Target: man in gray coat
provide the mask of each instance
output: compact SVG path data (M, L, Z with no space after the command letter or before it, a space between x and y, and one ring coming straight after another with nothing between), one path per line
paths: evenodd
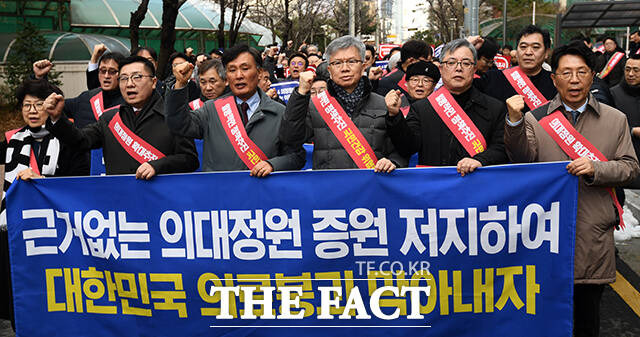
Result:
M281 141L278 134L285 109L283 105L272 100L258 87L258 70L261 66L262 60L259 52L245 44L241 44L226 50L222 58L231 92L215 100L209 100L199 109L190 112L188 105L188 95L186 87L194 67L188 62L179 65L172 70L177 80L174 87L169 89L165 99L166 120L170 130L176 134L188 137L204 139L202 171L229 171L251 169L251 176L264 177L274 171L297 170L303 167L305 162L305 153L301 144L290 146ZM216 101L223 100L228 103L231 97L237 107L232 108L238 112L239 117L237 121L229 111L222 113L216 106ZM248 149L248 153L259 152L265 154L251 163L242 152ZM247 139L243 138L242 131L246 131ZM223 108L231 108L228 104Z
M310 96L310 91L314 77L313 72L303 72L300 76L300 85L293 92L288 102L280 134L282 140L296 147L307 141L314 142L313 161L313 169L346 169L367 167L372 168L377 172L391 172L397 167L407 167L408 159L400 155L395 149L386 130L386 105L383 97L373 92L369 80L362 76L364 67L365 47L360 40L352 36L344 36L331 42L326 50L331 78L328 82L326 103L335 98L337 105L329 104L330 109L321 114ZM345 139L343 132L335 133L329 125L326 118L327 113L331 113L331 125L335 121L339 121L337 128L345 127L351 136ZM365 164L357 157L362 155L373 159ZM339 115L337 110L342 110L343 114ZM351 124L356 130L351 130ZM345 141L350 144L345 147Z

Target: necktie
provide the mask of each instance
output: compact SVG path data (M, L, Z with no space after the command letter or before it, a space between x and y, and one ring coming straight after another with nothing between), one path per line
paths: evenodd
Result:
M573 110L575 111L570 111L571 114L573 119L573 124L575 125L577 123L577 119L580 112Z
M241 118L244 126L246 126L248 122L248 115L249 105L245 102L244 101L241 105Z

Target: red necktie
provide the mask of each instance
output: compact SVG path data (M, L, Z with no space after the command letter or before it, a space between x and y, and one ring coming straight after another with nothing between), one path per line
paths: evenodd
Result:
M241 118L244 126L246 126L248 122L248 115L249 105L245 102L244 101L241 105Z

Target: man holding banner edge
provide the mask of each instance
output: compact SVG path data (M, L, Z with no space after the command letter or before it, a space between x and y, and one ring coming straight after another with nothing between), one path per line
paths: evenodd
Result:
M165 111L167 124L174 134L203 139L203 171L216 171L251 170L251 176L264 177L274 171L299 169L304 166L305 154L301 144L296 149L280 141L278 135L284 107L267 96L258 86L258 69L262 66L260 53L243 43L228 49L223 56L223 63L226 69L227 81L232 92L215 100L205 102L204 106L193 111L189 109L186 88L194 66L186 62L173 69L177 84L167 91Z
M508 104L508 117L505 129L505 142L507 153L513 162L536 162L572 160L567 166L568 173L581 177L579 185L574 270L574 326L575 336L597 336L599 332L599 305L604 285L615 281L616 276L613 230L623 216L611 187L624 185L636 177L640 168L631 141L626 119L623 113L607 105L598 102L589 91L594 77L592 52L580 41L556 49L552 57L552 79L559 92L549 103L523 115L522 106Z
M300 147L304 141L314 141L313 169L333 169L364 168L373 169L377 172L391 172L397 167L406 167L409 161L397 152L389 138L384 121L386 110L383 97L373 92L369 80L363 74L365 47L360 40L352 36L344 36L332 41L326 49L331 77L327 85L327 90L312 98L309 94L315 75L311 72L302 72L300 79L300 86L294 90L287 105L283 122L280 132L281 138L287 142Z
M120 64L119 86L126 103L103 112L97 122L80 129L74 126L70 120L63 116L64 96L53 93L45 101L45 108L49 115L46 126L49 131L63 142L79 150L103 148L105 164L107 174L136 174L136 178L148 180L157 174L195 171L199 165L195 146L193 140L172 135L164 122L162 96L155 90L157 81L153 64L145 58L138 56L132 56L123 60Z
M463 176L474 171L476 167L507 163L507 158L504 151L503 134L503 126L506 109L503 103L482 93L472 85L477 57L474 47L466 39L457 39L443 46L440 71L444 85L427 99L418 101L412 105L406 119L399 113L400 105L400 92L391 92L385 97L388 110L386 121L390 136L401 155L409 156L418 151L420 165L439 166L456 166L459 173Z

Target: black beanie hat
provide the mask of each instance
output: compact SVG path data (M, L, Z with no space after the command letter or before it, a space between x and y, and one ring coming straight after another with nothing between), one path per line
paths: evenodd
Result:
M424 75L431 78L437 83L440 78L440 73L437 66L430 62L423 61L419 61L411 65L407 68L406 75L407 82L412 76L417 75Z

